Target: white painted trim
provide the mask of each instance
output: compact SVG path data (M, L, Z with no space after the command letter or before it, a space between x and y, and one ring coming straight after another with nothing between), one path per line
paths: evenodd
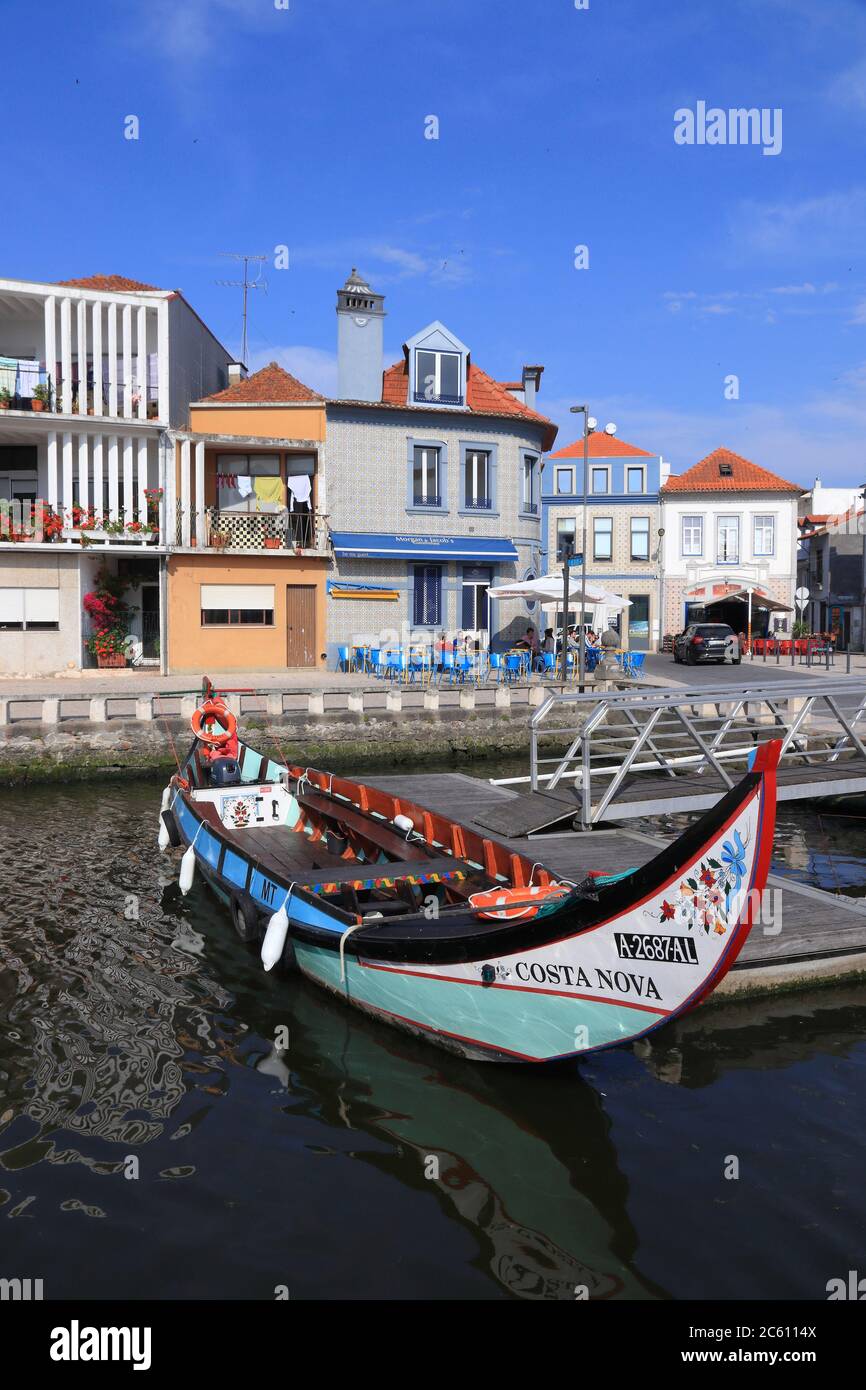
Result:
M123 416L128 419L131 415L132 379L132 306L127 304L123 306L122 317L123 371Z
M119 439L117 435L110 435L109 439L108 460L108 493L109 511L111 520L119 520Z
M111 418L118 418L118 382L117 359L117 304L110 303L107 312L108 336L109 381L109 392L108 413Z
M44 329L46 366L49 386L52 394L56 392L57 349L56 344L56 299L53 295L45 299L44 312ZM56 397L52 402L56 406Z
M203 441L197 441L195 447L195 531L197 544L200 549L205 546L205 445Z
M103 516L103 435L96 435L93 442L93 503L96 520L99 521Z
M49 431L47 439L47 501L53 512L58 509L58 439L56 431Z
M133 449L134 441L131 436L123 436L123 487L124 503L123 508L124 520L127 524L134 519L134 453Z
M147 306L141 305L137 311L136 339L137 359L137 381L139 392L138 419L147 419L147 400L149 380L147 352Z
M84 511L89 510L89 456L88 437L85 433L78 436L78 484L79 504Z
M147 518L147 499L145 495L145 490L148 485L148 438L139 437L137 451L137 494L138 520L144 522Z
M61 402L63 413L71 415L72 405L72 376L71 317L71 299L65 296L61 302Z
M103 396L103 358L102 305L95 301L92 306L92 352L94 371L94 402L93 407L95 416L102 416L104 407ZM101 493L98 501L101 508Z
M189 440L183 439L181 447L181 542L184 547L189 547L191 532L190 501L190 459L191 449Z
M61 504L65 512L71 508L73 497L73 437L71 432L65 431L62 436L62 497ZM66 519L71 523L71 517Z

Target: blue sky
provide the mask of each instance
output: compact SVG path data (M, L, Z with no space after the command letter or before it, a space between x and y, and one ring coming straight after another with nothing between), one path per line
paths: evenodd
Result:
M355 264L386 297L386 356L395 361L406 338L437 317L470 345L475 362L502 380L517 376L524 361L547 366L539 405L560 424L560 446L576 433L568 405L587 399L601 420L614 420L623 437L664 455L679 472L721 443L799 482L860 483L866 470L866 0L593 0L581 11L569 0L290 0L286 11L269 0L90 0L86 6L6 0L3 12L5 106L8 118L0 274L42 281L110 271L182 291L228 347L240 348L240 294L214 284L237 273L220 251L290 249L290 269L267 268L268 292L252 295L251 366L276 358L320 390L334 390L335 290ZM709 106L782 109L782 150L768 157L758 145L682 146L674 142L674 112L702 101ZM124 117L140 120L139 140L124 140ZM589 246L589 269L574 269L575 246ZM423 138L428 115L439 117L439 140ZM739 377L739 400L725 399L725 377Z

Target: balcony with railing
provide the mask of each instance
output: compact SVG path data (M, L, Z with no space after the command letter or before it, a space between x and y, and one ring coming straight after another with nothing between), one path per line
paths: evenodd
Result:
M422 508L426 507L438 509L442 507L442 499L440 494L429 494L421 495L415 494L413 497L413 507L418 508Z
M330 534L327 515L312 511L298 511L242 512L222 510L216 505L204 509L201 548L209 551L246 552L270 551L317 556L330 555ZM184 539L183 511L178 503L174 539L176 546L195 548L199 545L198 529L193 518L188 537Z
M0 409L15 413L17 418L33 414L76 415L127 421L168 420L168 300L163 294L125 294L62 286L41 286L25 282L0 280Z

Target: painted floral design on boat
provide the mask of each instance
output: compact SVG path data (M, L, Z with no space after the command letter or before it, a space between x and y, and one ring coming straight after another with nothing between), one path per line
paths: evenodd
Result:
M732 898L737 894L746 875L746 851L748 840L744 843L739 830L735 830L731 839L723 841L720 860L710 856L693 868L657 907L647 911L647 915L663 924L670 922L674 925L701 929L707 934L724 935L728 928Z

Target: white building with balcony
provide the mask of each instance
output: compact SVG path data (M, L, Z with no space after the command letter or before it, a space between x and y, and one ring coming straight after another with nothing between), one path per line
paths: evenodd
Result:
M176 483L172 429L187 425L189 403L227 386L231 357L178 291L163 290L122 277L100 275L53 284L0 278L0 674L51 673L85 664L88 629L81 605L101 565L126 582L125 601L133 610L134 659L165 664L165 557L171 536L165 520L174 515Z
M797 571L797 509L803 488L728 450L720 447L682 474L670 476L660 490L660 524L664 532L662 584L663 635L680 633L692 621L726 622L738 633L751 629L752 636L791 632Z

